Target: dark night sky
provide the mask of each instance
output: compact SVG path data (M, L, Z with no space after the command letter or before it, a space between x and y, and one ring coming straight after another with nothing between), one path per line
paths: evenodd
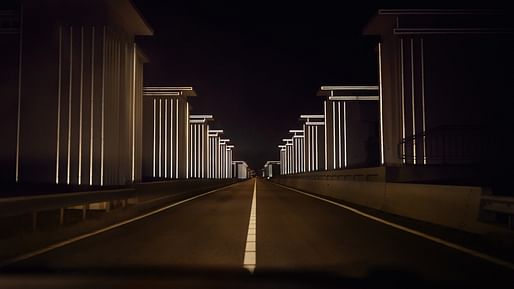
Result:
M215 118L213 128L222 129L235 146L234 160L246 160L253 169L260 169L266 160L275 160L279 158L277 145L288 135L288 130L300 128L299 114L322 114L322 98L314 96L321 85L354 84L377 84L377 67L373 40L361 35L363 27L378 8L421 8L406 4L413 1L389 1L385 4L375 2L347 1L328 2L320 1L233 1L211 1L199 2L191 1L133 0L155 32L154 37L140 38L137 41L151 61L145 68L145 85L193 85L199 96L190 100L193 114L213 114Z

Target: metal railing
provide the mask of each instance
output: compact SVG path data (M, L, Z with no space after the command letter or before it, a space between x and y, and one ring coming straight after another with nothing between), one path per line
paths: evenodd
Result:
M11 10L0 10L0 34L15 34L19 33L20 27L20 17L17 11Z
M482 196L481 201L482 199L482 209L486 211L494 213L506 217L507 221L507 225L509 229L514 229L514 197L496 196Z
M80 208L82 211L82 219L86 219L87 212L90 208L90 204L96 204L105 202L104 210L109 212L112 201L120 201L123 207L127 204L128 200L137 196L135 188L121 189L90 192L83 192L35 196L19 197L0 199L0 218L24 215L25 214L32 214L32 227L35 231L38 221L38 213L46 211L59 210L59 224L64 224L65 209L72 208L76 209Z
M479 163L482 155L482 144L480 130L479 126L440 126L402 139L398 146L399 157L407 164L459 164L457 165Z

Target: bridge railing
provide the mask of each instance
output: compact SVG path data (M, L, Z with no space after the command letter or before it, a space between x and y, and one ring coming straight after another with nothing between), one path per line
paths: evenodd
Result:
M492 213L496 219L501 218L506 219L507 225L510 229L514 229L514 197L498 196L482 196L481 200L482 202L482 210Z
M222 179L218 180L200 179L196 180L186 179L182 180L141 183L132 187L98 191L81 192L49 194L34 196L13 197L0 199L0 236L8 234L9 229L4 230L1 226L16 227L18 223L24 223L16 218L25 219L31 215L30 223L34 232L43 223L57 223L63 226L68 215L68 220L85 219L90 214L98 215L102 212L108 212L112 209L119 208L124 208L130 205L141 204L158 203L183 194L196 193L228 185L238 181L234 179Z
M406 163L410 164L414 164L414 159L416 164L438 164L442 165L453 164L474 164L479 162L482 154L482 146L480 138L480 128L476 126L455 126L440 126L402 139L398 146L399 157Z
M102 204L102 209L109 212L112 201L120 201L121 206L126 206L129 200L138 196L135 188L128 188L126 189L120 189L89 192L82 192L59 194L55 194L36 196L17 197L11 198L0 199L0 218L19 216L27 214L32 214L32 228L36 230L38 219L38 213L48 211L59 210L59 223L64 224L65 208L82 209L82 219L86 219L87 211L91 209L91 205L95 205Z

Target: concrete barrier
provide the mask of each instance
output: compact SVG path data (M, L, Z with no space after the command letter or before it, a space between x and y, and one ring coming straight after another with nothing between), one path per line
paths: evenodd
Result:
M396 183L383 182L349 181L338 179L330 179L310 178L294 176L283 177L273 178L272 181L286 186L313 193L330 197L358 205L413 219L479 234L496 233L509 233L509 230L498 225L481 222L479 218L481 197L483 193L483 188L471 186L438 185L426 184Z

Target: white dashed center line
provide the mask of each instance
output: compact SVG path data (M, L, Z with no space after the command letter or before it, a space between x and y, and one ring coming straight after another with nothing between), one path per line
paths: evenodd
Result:
M244 258L243 267L250 271L252 273L254 272L256 265L256 178L254 181L254 187L252 200L251 211L249 222L247 237L246 242Z

